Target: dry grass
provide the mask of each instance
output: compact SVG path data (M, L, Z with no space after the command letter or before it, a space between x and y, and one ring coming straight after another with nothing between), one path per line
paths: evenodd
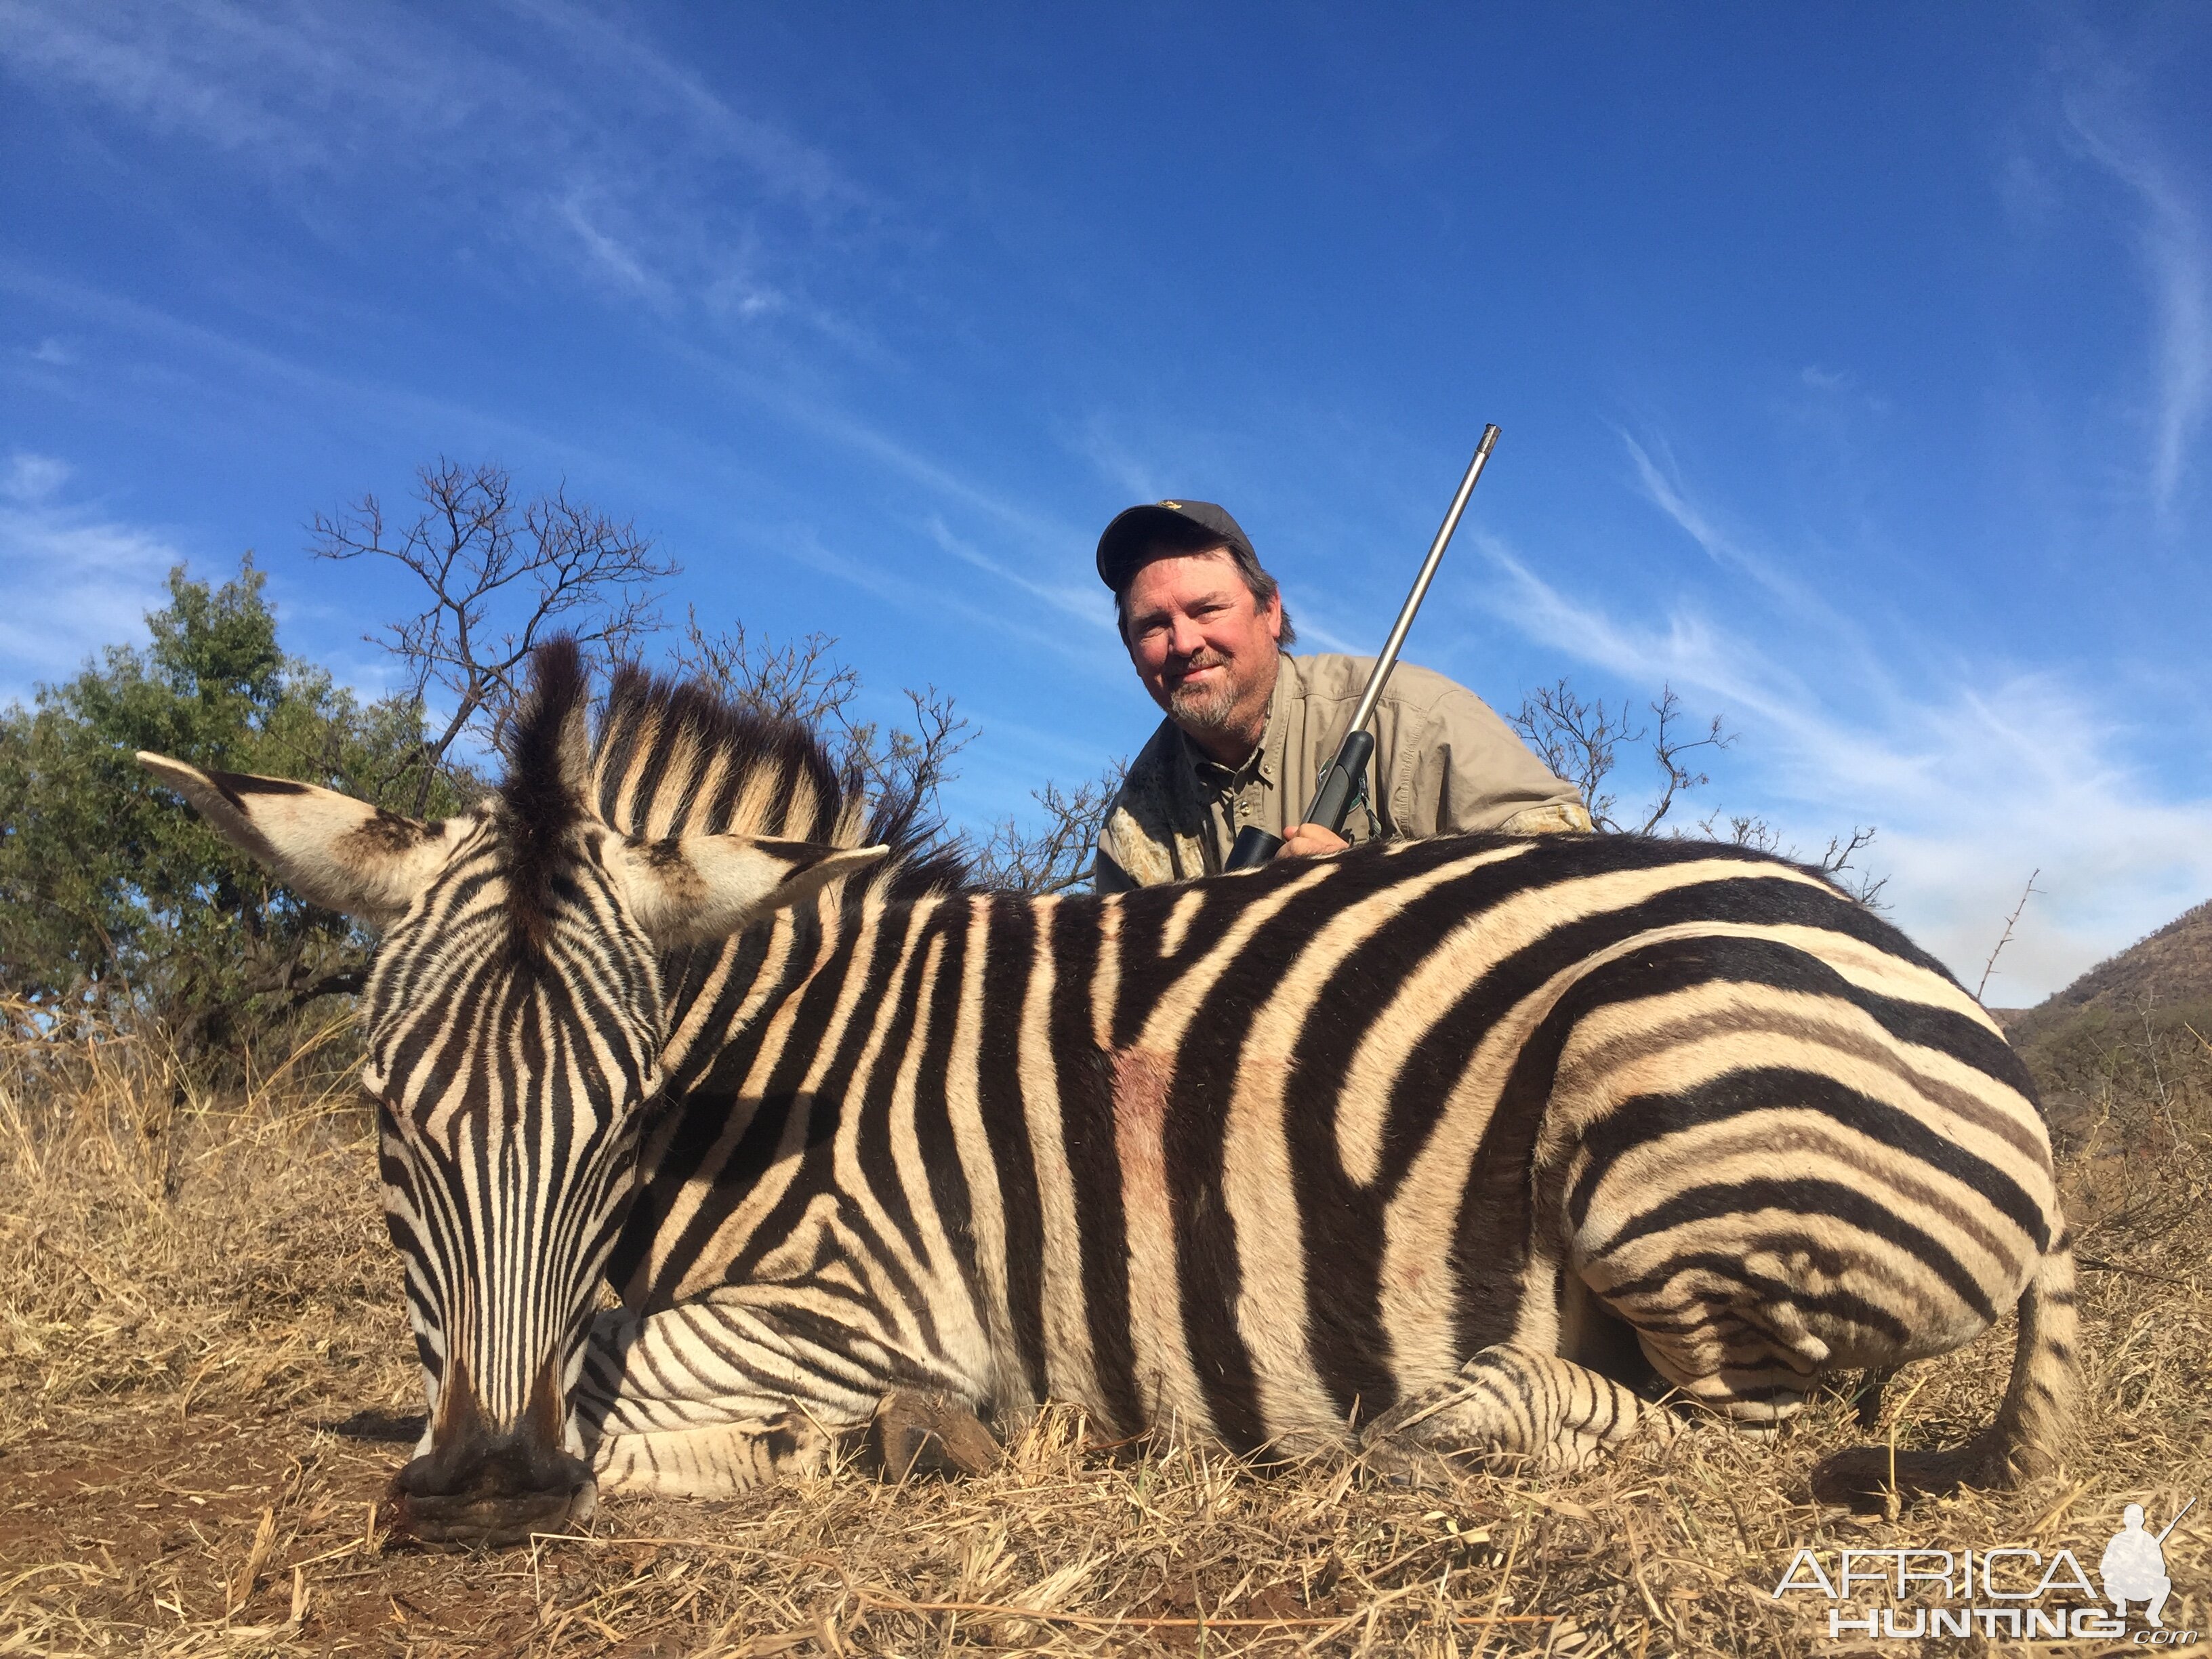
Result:
M1712 1431L1580 1476L1469 1475L1449 1495L1381 1489L1342 1462L1265 1477L1197 1446L1088 1447L1079 1419L1048 1413L988 1479L884 1486L852 1471L723 1504L606 1498L591 1538L482 1557L388 1548L369 1531L370 1506L415 1433L421 1401L392 1256L381 1236L368 1123L342 1091L317 1099L289 1073L221 1102L196 1097L159 1053L126 1039L59 1045L19 1032L0 1062L0 1653L317 1651L931 1655L980 1652L1743 1654L1834 1652L1808 1601L1769 1595L1797 1547L2071 1546L2090 1564L2131 1498L2162 1517L2191 1492L2203 1501L2166 1545L2176 1591L2169 1626L2212 1626L2212 1221L2206 1123L2111 1098L2075 1138L2076 1172L2095 1171L2084 1287L2092 1366L2081 1443L2064 1474L2015 1492L1925 1503L1893 1521L1822 1511L1807 1498L1807 1473L1820 1454L1863 1438L1841 1399L1823 1401L1771 1443ZM1899 1380L1883 1428L1904 1445L1954 1443L1988 1419L2006 1369L2009 1329Z

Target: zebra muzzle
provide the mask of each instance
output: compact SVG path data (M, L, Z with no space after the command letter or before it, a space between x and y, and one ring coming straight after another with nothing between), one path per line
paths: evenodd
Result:
M465 1365L456 1360L441 1393L431 1449L398 1470L387 1493L384 1512L392 1536L434 1546L492 1548L523 1542L537 1534L559 1532L589 1517L596 1504L596 1486L588 1466L561 1447L565 1407L554 1362L549 1359L532 1388L529 1404L512 1431L495 1432L484 1420Z

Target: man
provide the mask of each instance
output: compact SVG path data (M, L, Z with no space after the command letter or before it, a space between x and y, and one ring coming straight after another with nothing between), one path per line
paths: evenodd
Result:
M1371 658L1286 655L1296 635L1277 589L1233 518L1213 503L1169 501L1128 508L1109 525L1097 546L1097 569L1115 596L1117 623L1141 682L1168 716L1133 763L1100 830L1093 870L1096 890L1107 893L1219 872L1239 830L1252 823L1285 838L1279 856L1310 856L1379 837L1493 830L1527 834L1589 830L1589 817L1574 787L1553 775L1502 720L1469 691L1437 674L1401 662L1393 672L1370 724L1376 743L1365 799L1355 805L1341 836L1298 820L1345 735L1372 666Z
M2100 1559L2100 1571L2108 1600L2112 1603L2118 1619L2125 1621L2128 1601L2142 1600L2148 1624L2154 1628L2163 1628L2161 1614L2172 1587L2165 1566L2161 1545L2163 1534L2154 1536L2145 1531L2143 1507L2131 1503L2124 1507L2124 1528L2112 1537Z

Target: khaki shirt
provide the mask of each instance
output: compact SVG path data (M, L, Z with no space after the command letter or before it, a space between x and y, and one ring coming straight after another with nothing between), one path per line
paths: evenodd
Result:
M1106 893L1218 872L1240 829L1253 823L1277 836L1304 817L1322 773L1341 744L1372 667L1373 659L1328 654L1282 658L1262 739L1242 766L1231 769L1208 759L1171 720L1164 720L1133 762L1101 826L1093 869L1094 888ZM1370 724L1377 743L1367 780L1369 799L1355 803L1342 832L1350 842L1492 830L1526 834L1589 830L1590 817L1574 787L1553 775L1512 729L1473 693L1436 672L1401 662L1394 671Z

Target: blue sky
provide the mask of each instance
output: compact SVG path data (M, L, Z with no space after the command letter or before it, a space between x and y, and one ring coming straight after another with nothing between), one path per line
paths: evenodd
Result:
M0 4L0 697L69 672L99 642L130 636L173 559L214 575L256 549L292 644L370 688L386 671L360 634L406 597L374 570L309 561L303 522L368 489L397 499L422 460L490 459L635 520L686 567L674 603L781 635L832 632L886 714L903 684L943 686L981 729L950 805L980 823L1139 745L1155 718L1119 650L1090 561L1097 530L1129 501L1186 493L1229 504L1277 574L1311 645L1372 648L1486 419L1505 435L1408 651L1508 708L1539 681L1644 699L1663 683L1740 732L1703 805L1768 814L1803 848L1871 823L1898 918L1973 982L2031 868L2042 874L1989 998L2026 1002L2212 892L2212 698L2201 657L2212 600L2212 129L2191 112L2212 81L2212 11L2201 7L793 7Z

